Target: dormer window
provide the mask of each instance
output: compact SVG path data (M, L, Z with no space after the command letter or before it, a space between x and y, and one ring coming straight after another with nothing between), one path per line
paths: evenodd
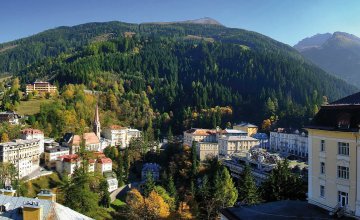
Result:
M338 118L337 122L338 128L346 129L350 128L350 119L351 115L347 113L343 113L345 114L341 114Z

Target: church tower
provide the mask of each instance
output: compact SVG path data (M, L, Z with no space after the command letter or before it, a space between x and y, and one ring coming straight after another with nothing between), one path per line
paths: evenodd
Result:
M93 129L94 132L98 137L100 140L100 136L101 130L99 116L98 105L96 105L95 116L94 118Z

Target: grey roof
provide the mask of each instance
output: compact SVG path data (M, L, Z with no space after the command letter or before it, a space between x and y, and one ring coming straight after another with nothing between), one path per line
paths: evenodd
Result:
M35 198L17 197L2 195L0 195L0 205L10 204L8 208L10 209L5 212L0 212L0 220L23 220L22 213L18 210L28 202L36 202L40 206L42 206L43 214L43 220L49 219L50 215L52 218L50 219L63 220L90 220L92 219L75 211L67 207L61 205L55 202L49 200L37 199Z
M332 105L359 105L360 103L360 92L353 94L338 100L331 103L329 104Z
M329 214L329 212L314 205L309 204L305 201L299 201L283 200L281 201L271 202L257 205L228 208L221 210L221 214L225 216L230 220L237 220L244 219L251 220L266 219L270 220L287 219L333 219ZM343 219L352 219L346 217Z
M259 127L255 125L247 122L242 122L238 124L235 124L235 126L239 126L254 127L254 128L257 127L255 128Z

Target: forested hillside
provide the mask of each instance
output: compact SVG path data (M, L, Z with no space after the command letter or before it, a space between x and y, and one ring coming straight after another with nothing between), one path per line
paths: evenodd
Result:
M214 127L218 125L225 126L234 121L249 120L260 124L266 118L274 122L278 120L279 125L290 126L298 126L304 124L317 111L325 96L332 100L354 92L355 88L327 74L315 66L304 61L300 54L290 47L257 33L215 25L177 24L129 24L117 22L94 23L70 27L62 27L44 32L28 38L1 45L0 54L0 71L10 72L20 76L22 84L39 79L50 80L62 86L69 83L76 84L83 84L89 89L103 92L107 95L102 103L103 109L110 109L119 115L120 120L126 120L125 109L132 105L132 111L151 112L142 116L146 122L127 121L128 124L142 128L152 125L160 133L172 132L179 133L184 129L191 127ZM150 111L144 110L142 106L149 106ZM136 104L133 97L139 97Z

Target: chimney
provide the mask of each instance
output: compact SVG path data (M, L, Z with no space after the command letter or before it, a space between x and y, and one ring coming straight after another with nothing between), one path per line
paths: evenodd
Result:
M9 186L5 186L3 190L2 188L0 191L2 195L11 196L15 196L16 190L13 189L11 185L7 185Z
M39 194L37 194L38 199L48 200L54 202L56 202L56 194L52 193L50 190L46 189L42 189Z
M38 203L40 202L34 201L29 201L24 203L22 210L23 212L23 220L42 220L43 218L43 211L42 206Z

